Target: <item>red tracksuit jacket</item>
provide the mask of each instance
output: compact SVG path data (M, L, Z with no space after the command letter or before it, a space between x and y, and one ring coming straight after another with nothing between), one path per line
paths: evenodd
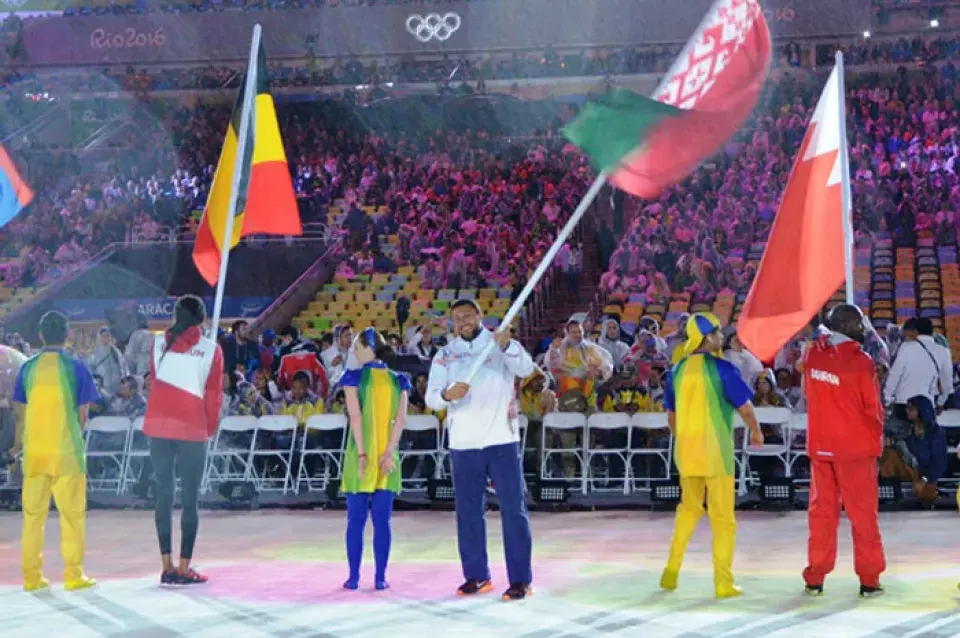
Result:
M291 389L294 375L298 372L306 372L310 377L313 391L321 397L326 397L328 389L328 379L324 368L321 363L315 350L311 349L302 349L282 356L277 375L277 382L279 389L285 391Z
M193 327L178 336L161 360L160 355L165 348L165 335L158 336L153 347L150 370L154 380L144 419L144 433L149 437L187 441L206 441L216 433L219 423L219 416L223 395L223 382L224 362L221 348L216 342L203 336L199 327Z
M807 449L810 460L839 460L878 457L882 454L883 413L879 387L873 362L857 342L834 334L821 337L810 345L804 358L804 387L807 399L808 415Z

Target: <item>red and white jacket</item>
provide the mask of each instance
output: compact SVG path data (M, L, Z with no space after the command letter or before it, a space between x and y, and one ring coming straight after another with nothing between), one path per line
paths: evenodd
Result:
M820 337L809 345L803 360L803 382L807 400L808 422L807 449L811 460L839 460L878 457L882 454L883 412L878 382L873 361L862 349L860 344L842 335L834 333Z
M320 361L318 352L311 345L301 343L295 345L281 357L277 375L277 383L280 390L287 391L291 389L294 375L299 372L306 372L310 378L313 390L319 397L326 397L329 385L326 371Z
M158 335L153 345L151 367L154 384L148 402L144 423L144 433L149 437L189 441L206 441L216 433L223 396L223 379L224 363L222 350L216 342L203 336L199 327L193 327L182 333L166 350L166 335Z

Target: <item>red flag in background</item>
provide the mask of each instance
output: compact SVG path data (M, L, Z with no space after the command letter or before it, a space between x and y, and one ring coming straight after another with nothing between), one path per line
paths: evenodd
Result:
M821 95L802 144L771 231L760 266L738 321L738 335L745 346L763 361L768 361L814 317L843 283L846 278L843 197L844 182L840 163L848 159L841 132L846 120L841 108L840 70L835 67Z

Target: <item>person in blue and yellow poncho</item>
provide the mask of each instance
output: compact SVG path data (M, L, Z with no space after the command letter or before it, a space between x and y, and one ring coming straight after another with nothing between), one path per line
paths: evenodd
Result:
M663 572L660 585L665 590L675 590L686 548L704 511L705 496L712 532L715 594L719 598L739 597L741 590L735 585L732 569L736 528L735 514L735 469L733 435L734 410L738 412L750 430L751 445L762 445L763 437L751 404L753 393L734 366L721 357L722 338L720 322L713 314L696 312L687 323L687 342L676 349L680 354L667 379L664 405L668 415L668 424L675 435L675 461L679 472L682 494L676 515L676 522L667 565Z
M356 337L353 347L356 362L362 367L345 371L339 383L344 390L350 427L344 460L342 491L346 495L347 509L346 547L350 573L344 589L356 590L359 586L359 573L363 549L363 536L368 514L372 517L374 529L375 585L376 590L387 590L386 571L391 543L390 519L395 495L400 491L401 481L398 445L405 421L410 384L407 377L390 371L383 361L394 353L380 333L373 328L367 328Z
M100 398L90 371L82 362L63 352L69 329L67 318L59 312L52 311L43 315L39 323L39 332L45 349L22 365L15 382L13 400L23 406L23 415L18 419L16 448L23 448L22 508L23 512L22 545L22 567L25 591L32 592L49 588L49 582L42 574L44 534L52 494L59 516L66 591L76 591L94 586L97 581L84 575L83 562L85 543L86 496L86 461L83 434L89 406Z

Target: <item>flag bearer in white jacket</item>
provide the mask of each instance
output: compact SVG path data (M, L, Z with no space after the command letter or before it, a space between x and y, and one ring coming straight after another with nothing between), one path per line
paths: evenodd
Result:
M535 365L526 350L505 331L493 333L483 328L480 307L473 300L459 300L452 305L451 316L456 337L436 354L431 367L426 398L427 406L436 411L447 410L446 422L452 465L458 533L458 544L465 581L457 593L463 596L489 592L493 588L486 549L485 496L488 476L493 483L498 497L502 521L509 587L503 595L503 600L518 600L530 595L532 539L525 499L519 444L518 411L514 382L532 374ZM464 383L476 359L493 339L497 344L471 383Z

